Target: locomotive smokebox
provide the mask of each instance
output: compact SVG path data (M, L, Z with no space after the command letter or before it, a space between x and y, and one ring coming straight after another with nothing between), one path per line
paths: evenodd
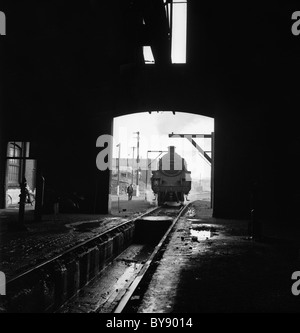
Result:
M158 170L152 172L151 184L153 192L157 195L157 201L159 206L165 203L184 203L184 195L187 195L191 189L191 179L190 174L191 172L187 170L185 159L176 153L175 152L175 146L169 146L168 151L159 161L158 166Z

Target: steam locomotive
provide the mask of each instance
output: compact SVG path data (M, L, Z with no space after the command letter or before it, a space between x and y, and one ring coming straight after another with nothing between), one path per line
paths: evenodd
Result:
M173 203L184 203L184 195L186 195L190 192L191 188L191 172L187 170L187 166L184 158L183 158L175 152L175 146L170 146L168 152L159 160L158 164L158 168L156 171L152 171L151 183L151 187L153 191L157 196L158 205Z

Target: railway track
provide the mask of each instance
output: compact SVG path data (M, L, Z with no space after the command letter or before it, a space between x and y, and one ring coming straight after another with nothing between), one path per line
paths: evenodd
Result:
M1 306L8 312L112 312L121 313L130 299L149 271L156 259L169 233L187 206L181 207L157 207L131 220L125 222L65 251L59 255L32 268L8 281L6 301Z
M131 285L125 292L122 298L118 303L117 307L114 308L114 313L128 312L132 312L134 308L140 300L141 296L145 291L146 282L152 275L154 271L162 252L163 245L166 245L166 241L174 226L182 214L186 210L187 205L179 208L170 207L166 208L161 208L149 215L154 217L165 216L173 218L172 222L167 230L162 237L152 253ZM144 283L143 285L142 280Z
M85 312L108 313L113 313L132 312L136 306L145 290L147 283L153 273L163 251L163 245L166 245L167 239L171 231L187 206L181 207L159 207L137 219L137 234L133 243L122 253L93 281L75 298L63 306L59 311L63 313ZM159 224L163 223L162 233L155 235L155 229ZM142 229L147 229L147 237L141 237L140 233ZM155 238L152 242L149 238L150 234Z

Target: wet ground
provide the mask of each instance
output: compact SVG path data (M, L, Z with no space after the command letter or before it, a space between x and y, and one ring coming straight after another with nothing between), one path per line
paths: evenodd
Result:
M0 271L3 271L6 275L7 280L17 275L34 266L52 258L60 254L78 244L89 239L110 228L118 225L145 212L152 207L149 203L144 201L143 198L135 198L131 202L121 201L121 207L127 210L119 212L117 211L118 205L114 200L112 207L112 214L103 215L97 214L66 214L60 213L56 215L52 214L44 215L41 222L34 222L34 211L28 206L25 213L25 224L26 230L10 230L10 225L18 220L18 211L17 207L0 211Z
M115 260L102 271L97 278L92 281L79 292L77 296L68 301L57 313L91 313L95 312L102 313L111 313L117 305L119 300L136 277L142 268L144 263L150 256L153 250L153 246L142 244L132 244Z
M299 248L293 243L264 240L254 241L248 236L248 221L216 219L211 217L212 211L208 201L198 201L193 204L184 217L180 218L169 238L167 245L151 281L149 281L141 302L134 310L140 313L164 313L249 312L300 312L300 296L294 296L291 291L294 282L291 278L293 271L300 271ZM89 238L109 227L120 224L125 218L124 212L118 216L61 214L57 216L45 217L41 224L27 223L27 231L10 233L2 230L0 249L0 270L5 272L8 278ZM120 262L124 266L126 259Z
M199 201L192 206L187 215L179 220L153 277L148 286L141 303L135 310L140 313L163 313L244 312L300 312L300 295L298 298L292 294L291 289L293 282L291 278L292 273L300 269L299 253L297 248L275 243L253 241L248 236L248 221L221 220L212 218L210 208L204 203Z

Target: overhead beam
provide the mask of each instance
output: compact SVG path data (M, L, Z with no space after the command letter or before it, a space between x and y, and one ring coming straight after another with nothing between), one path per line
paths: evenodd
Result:
M173 131L170 135L169 133L169 137L172 137L183 138L188 136L194 138L212 138L212 135L210 134L174 134Z
M174 134L173 132L168 136L171 138L185 138L189 140L192 144L209 163L211 166L212 161L211 157L192 139L195 138L212 138L212 135L210 134Z

